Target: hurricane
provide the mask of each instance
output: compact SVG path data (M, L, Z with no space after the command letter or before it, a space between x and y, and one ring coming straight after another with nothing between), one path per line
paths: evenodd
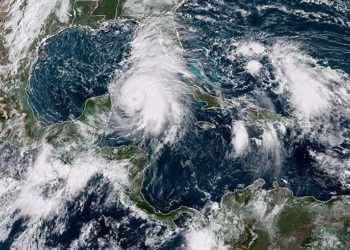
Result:
M111 130L120 132L125 137L141 141L149 140L164 144L176 142L186 130L186 123L191 120L190 93L190 89L186 82L186 78L190 81L191 75L181 57L182 51L181 45L177 40L173 41L171 36L174 35L173 27L166 25L167 21L171 23L171 18L167 18L151 18L146 20L141 23L131 43L131 57L128 58L127 69L122 75L112 81L108 88L112 98L113 110L111 121Z
M257 1L205 0L63 0L3 0L0 4L0 249L188 249L192 250L239 249L350 249L350 59L350 6L348 0L261 0Z

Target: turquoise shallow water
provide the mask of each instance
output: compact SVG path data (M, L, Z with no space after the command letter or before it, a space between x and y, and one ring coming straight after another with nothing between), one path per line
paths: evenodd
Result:
M256 178L264 178L269 188L275 179L283 186L290 188L297 196L311 195L323 200L330 198L330 192L349 194L349 178L346 174L346 165L350 156L349 123L346 102L337 102L339 88L348 93L350 66L350 12L348 4L340 2L318 3L309 3L301 1L187 1L176 10L175 23L184 52L183 58L188 68L196 77L186 84L199 86L227 103L223 109L202 109L203 104L191 99L194 120L211 122L215 127L210 129L202 129L194 123L186 125L187 132L175 145L165 145L160 151L154 152L154 148L141 145L150 155L142 191L147 201L159 211L168 212L183 205L201 210L208 202L219 201L224 193L251 184ZM49 124L53 124L78 117L82 113L85 101L89 98L107 93L109 81L131 65L123 64L130 57L130 43L138 25L131 21L117 21L94 33L84 28L69 28L50 38L40 47L38 59L33 67L27 93L37 118ZM92 248L98 245L98 239L116 238L122 248L159 249L173 249L184 244L183 230L186 230L186 216L180 218L177 222L181 230L169 233L165 228L134 216L130 210L118 201L109 204L106 198L112 184L96 175L76 199L67 204L66 233L61 234L54 231L56 220L48 220L44 225L48 247L68 247L80 235L84 224L93 221L97 223L95 237L88 240ZM249 136L249 146L243 156L232 157L233 126L238 120L243 123ZM108 132L101 141L100 146L116 146L136 143L115 132ZM2 246L8 246L26 226L26 218L14 223L12 232ZM307 110L314 112L329 113L329 117L316 116L307 130L304 120ZM251 108L272 112L275 118L252 118ZM148 234L157 235L160 240L151 248L145 244ZM252 73L247 65L252 61L258 62L261 68L258 74ZM306 84L311 81L315 87L311 89L298 83ZM9 145L0 150L11 152ZM294 76L303 76L295 81Z

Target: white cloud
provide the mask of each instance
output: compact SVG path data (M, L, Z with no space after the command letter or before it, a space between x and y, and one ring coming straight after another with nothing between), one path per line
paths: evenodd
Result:
M11 70L15 73L18 68L21 60L26 57L33 42L37 39L50 15L54 12L60 22L68 22L68 17L67 12L69 12L70 6L70 0L64 0L61 1L57 0L29 0L27 1L8 1L9 9L9 13L4 24L4 29L8 31L4 37L5 42L4 43L8 51L8 56L12 66Z
M179 133L184 131L186 119L190 114L185 94L183 93L188 91L185 83L181 82L178 74L190 75L181 59L181 50L172 41L168 34L157 27L163 22L169 22L169 18L161 19L158 18L145 21L138 30L132 44L132 55L128 60L132 65L130 69L122 76L110 85L110 91L112 96L113 108L112 122L115 128L126 136L148 138L162 139L166 142L174 142Z
M193 229L187 232L185 236L186 242L186 246L188 250L224 250L228 249L228 247L224 245L222 241L218 239L217 238L214 232L208 228L204 228L200 229Z
M232 137L231 144L233 147L235 157L236 156L240 156L247 152L249 145L249 136L247 131L242 121L237 121L233 124L232 131Z
M262 64L258 61L256 60L252 60L248 62L246 66L246 70L252 75L258 75L260 73L262 66Z

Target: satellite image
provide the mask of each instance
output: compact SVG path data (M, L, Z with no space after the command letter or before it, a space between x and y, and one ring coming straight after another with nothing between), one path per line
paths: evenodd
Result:
M284 249L350 250L350 0L0 0L0 249L55 249L246 250Z

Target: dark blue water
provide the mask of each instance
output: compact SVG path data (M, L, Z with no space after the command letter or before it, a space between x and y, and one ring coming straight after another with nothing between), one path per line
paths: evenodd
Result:
M267 69L261 79L253 78L244 68L246 61L229 59L230 53L234 48L233 41L246 40L257 40L267 47L280 40L297 43L302 51L318 60L320 64L341 70L350 74L350 20L350 11L342 5L332 5L305 3L298 1L240 1L192 0L185 3L176 11L175 16L180 39L185 51L184 56L190 70L198 76L192 83L203 87L213 94L219 88L224 98L235 99L248 94L262 107L259 97L269 97L277 113L288 119L291 111L286 101L273 91L274 76L270 62L266 56L260 59ZM233 159L227 156L230 149L232 122L242 119L242 110L233 107L225 110L203 110L198 102L193 108L195 118L213 123L217 128L204 130L193 124L188 125L186 134L175 146L167 145L155 155L149 147L142 145L149 154L149 162L142 191L148 202L161 211L166 212L181 206L188 206L200 209L209 201L218 201L226 191L251 184L255 179L262 177L267 181L266 188L276 179L283 186L283 178L289 182L285 185L298 196L312 195L323 200L330 198L329 192L335 191L339 194L350 194L349 190L344 188L336 177L330 176L319 168L309 151L328 153L327 145L310 136L300 136L302 129L297 127L288 127L282 142L283 162L278 166L271 157L262 155L257 146L252 145L250 152L241 158ZM28 92L29 99L38 118L48 123L58 122L80 115L86 98L105 93L107 84L116 69L121 69L120 63L129 53L128 43L135 27L134 23L115 23L96 33L80 28L68 29L49 39L39 50L39 58L33 69ZM96 237L89 243L93 249L98 238L112 237L121 243L122 248L146 248L143 240L146 230L153 230L163 237L164 228L157 230L153 224L131 216L129 210L118 203L105 205L104 201L110 189L108 185L96 176L76 201L67 204L66 232L59 234L51 233L56 221L49 221L43 230L48 234L48 247L67 247L80 235L84 222L96 221ZM133 143L113 133L105 136L100 145L116 146ZM179 246L183 240L178 234L154 248L171 249ZM259 137L263 131L257 126L247 125L249 135ZM349 136L349 119L341 116L341 127ZM115 230L115 225L125 217L130 218ZM203 76L195 66L199 61L203 67ZM19 231L25 220L13 226ZM338 157L347 159L349 155L339 153ZM350 146L345 142L340 146L350 150ZM83 210L77 209L83 203ZM105 223L108 217L111 224Z
M99 176L95 176L88 184L75 200L70 202L66 206L66 212L64 218L55 218L45 222L42 228L42 232L45 232L46 246L50 248L57 248L64 249L69 247L75 239L77 239L86 229L82 228L87 223L91 223L93 232L84 244L88 249L107 248L112 241L118 242L121 248L126 249L134 248L139 249L146 249L146 241L148 237L155 237L154 247L158 249L171 242L175 244L180 236L176 234L166 236L166 227L162 226L134 215L130 209L121 203L118 198L119 194L114 191L113 184ZM58 232L54 229L59 220L63 220L67 227L63 232ZM166 238L169 242L163 243L161 238ZM111 201L109 195L117 196ZM100 243L105 241L105 245Z
M84 106L86 100L92 97L101 95L107 93L107 86L112 77L118 77L118 72L122 67L122 62L128 55L130 51L130 42L137 24L131 21L116 23L110 23L95 32L85 28L75 27L66 29L53 37L50 38L39 48L38 59L33 67L27 92L30 104L33 108L36 117L40 120L50 124L76 118L82 113Z
M150 238L154 238L152 249L165 249L179 247L183 241L183 237L180 234L167 231L165 226L159 224L142 218L131 211L131 209L121 203L119 198L120 193L114 191L113 184L106 180L101 176L96 175L91 179L86 187L80 191L79 195L73 200L68 201L65 205L65 212L44 221L40 226L40 236L46 246L37 245L36 248L65 249L70 248L75 240L79 239L82 234L89 233L89 236L79 243L78 249L102 249L111 248L113 242L123 249L149 249L146 242ZM9 249L13 243L27 228L32 226L28 217L23 216L18 219L11 225L11 229L9 235L4 241L0 241L0 249ZM64 225L65 230L57 230L57 225ZM115 199L110 199L111 194ZM89 224L88 229L85 225Z
M350 27L340 21L348 22L350 16L348 11L321 5L300 3L300 1L188 1L177 10L176 17L180 37L190 69L197 75L198 71L193 65L199 61L204 67L205 77L198 77L196 84L211 89L219 87L226 98L235 98L255 92L262 93L271 99L277 113L287 117L289 110L285 100L275 95L271 88L272 72L262 79L254 79L244 68L245 62L229 60L229 54L232 49L232 40L256 39L267 47L280 40L298 43L304 51L327 65L350 73ZM220 111L204 111L196 109L196 119L210 121L216 125L216 129L202 130L194 126L190 128L187 134L176 147L167 147L150 161L150 165L146 172L146 178L143 194L152 204L162 211L168 211L182 205L200 208L209 199L217 201L225 191L234 189L240 184L247 185L259 177L267 179L267 188L276 179L283 185L282 178L288 180L287 186L298 196L311 195L323 200L330 198L329 191L336 191L340 194L349 194L349 190L344 190L338 180L317 168L313 158L309 155L308 151L326 152L326 147L316 140L307 137L300 139L297 135L301 133L297 128L289 129L282 143L285 150L283 164L280 168L270 159L266 159L259 153L259 149L253 147L250 152L244 159L234 160L225 157L229 150L230 136L230 126L235 119L239 120L240 110ZM260 135L259 128L249 127L249 135ZM268 58L262 58L262 62L269 67ZM316 13L322 13L323 17L318 17ZM306 13L301 16L300 11ZM349 145L343 145L346 149ZM347 121L346 116L343 121Z

